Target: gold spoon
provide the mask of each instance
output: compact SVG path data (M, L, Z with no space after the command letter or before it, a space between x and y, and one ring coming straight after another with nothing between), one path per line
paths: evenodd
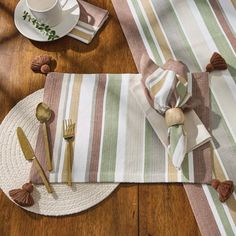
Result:
M49 145L48 135L46 123L51 117L51 111L48 105L42 102L37 105L36 112L36 117L41 124L42 124L43 128L43 132L45 147L46 155L46 159L47 167L48 171L50 171L54 168L52 168L52 164L50 152Z

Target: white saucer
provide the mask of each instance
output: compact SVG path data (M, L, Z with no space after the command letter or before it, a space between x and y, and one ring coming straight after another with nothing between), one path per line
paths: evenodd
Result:
M57 39L62 37L66 35L75 27L78 22L80 15L80 9L77 0L60 0L62 6L63 12L63 18L60 24L56 25L57 26L50 28L55 31L56 31L56 35L59 35ZM43 42L51 41L53 40L48 40L48 36L45 35L37 29L29 22L28 21L23 19L23 15L24 11L27 11L32 17L32 15L26 4L26 0L20 0L16 7L14 15L14 21L17 28L21 34L30 39Z

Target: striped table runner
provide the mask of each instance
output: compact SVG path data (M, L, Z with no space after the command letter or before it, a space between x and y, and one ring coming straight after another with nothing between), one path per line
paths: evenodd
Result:
M236 182L235 162L236 150L236 125L235 121L236 113L235 106L236 98L235 94L236 88L236 59L235 55L236 47L235 29L236 25L235 19L236 15L236 0L230 0L136 0L112 0L120 22L125 34L138 69L140 72L140 59L143 54L148 55L157 63L161 64L170 58L176 58L185 62L191 71L204 71L209 59L214 51L219 52L226 60L229 65L228 70L221 72L214 72L211 76L212 130L214 138L214 168L213 175L221 180L229 178ZM236 235L236 195L234 194L227 202L223 204L219 202L216 192L210 187L206 185L185 185L185 188L200 229L203 235Z
M87 2L80 0L78 0L78 1L80 8L80 18L76 26L75 27L68 35L81 41L87 44L90 43L98 31L102 26L108 17L109 14L107 10L102 9Z
M47 173L51 182L66 182L65 149L66 143L63 139L62 123L64 119L70 118L76 122L76 134L74 142L73 178L73 182L192 182L205 183L211 181L211 161L204 148L196 151L197 159L190 158L189 161L185 161L181 170L177 171L168 155L166 150L147 120L143 111L137 103L130 90L131 86L141 78L141 74L66 74L52 73L47 76L44 92L44 100L54 112L54 118L53 122L49 124L50 132L50 140L52 148L54 172ZM199 87L202 81L205 97L201 96L202 102L207 105L209 102L208 89L206 81L206 73L192 75L197 78L193 83L193 96L200 96ZM36 150L36 155L46 168L44 143L43 139L42 130L40 129L37 141ZM37 183L41 182L33 165L31 176L31 180ZM206 112L203 116L209 117ZM209 111L209 107L205 112Z

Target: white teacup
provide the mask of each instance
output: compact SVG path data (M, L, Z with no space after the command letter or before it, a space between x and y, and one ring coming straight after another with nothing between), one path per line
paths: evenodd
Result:
M51 27L58 25L61 22L62 18L62 8L59 0L26 0L27 7L28 7L32 14L37 20L50 26Z

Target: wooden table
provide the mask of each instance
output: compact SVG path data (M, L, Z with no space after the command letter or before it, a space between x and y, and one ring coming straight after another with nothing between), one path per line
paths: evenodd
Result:
M19 236L36 235L87 235L122 235L200 235L199 230L182 184L122 184L108 198L98 205L82 213L64 217L45 217L24 211L15 205L0 191L0 235L6 236L11 235ZM44 86L45 76L33 73L30 69L31 60L38 55L46 53L57 59L57 66L56 71L61 72L90 73L126 73L133 73L137 72L131 53L110 0L88 0L92 3L109 10L110 18L89 46L67 36L55 42L45 43L33 42L24 37L16 30L13 20L13 15L17 0L0 0L0 104L1 110L0 121L2 121L11 108L19 101L28 95Z

